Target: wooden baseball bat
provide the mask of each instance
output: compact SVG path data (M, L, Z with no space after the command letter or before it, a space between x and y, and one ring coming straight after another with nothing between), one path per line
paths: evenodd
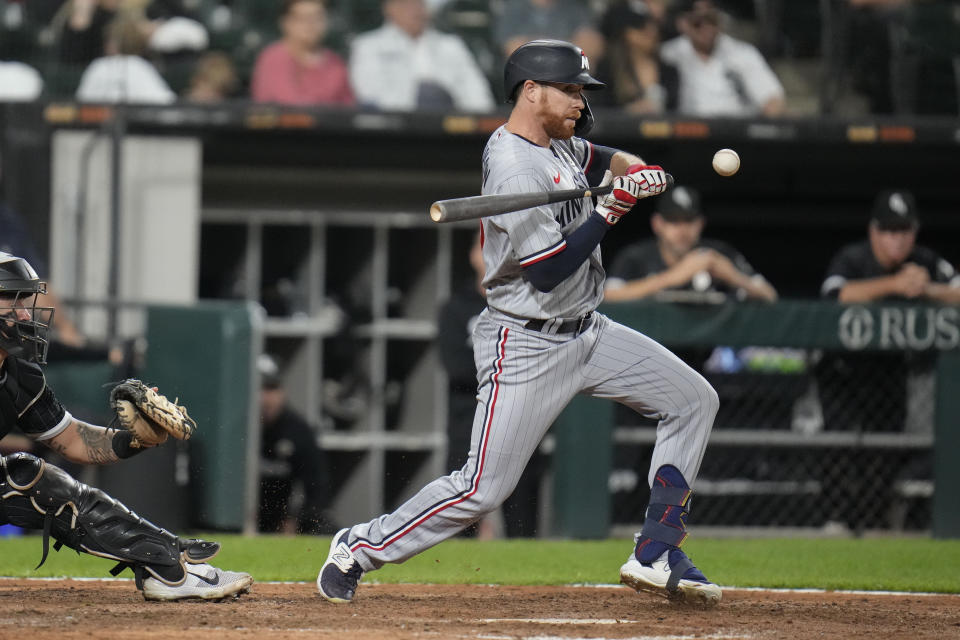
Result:
M601 196L611 192L614 187L609 186L520 194L482 195L436 201L430 207L430 217L434 222L441 223L474 219L502 214L548 204L587 197ZM675 182L671 174L666 174L667 188L671 188Z

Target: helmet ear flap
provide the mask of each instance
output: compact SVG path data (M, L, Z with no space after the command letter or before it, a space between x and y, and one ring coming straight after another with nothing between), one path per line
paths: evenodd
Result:
M581 114L576 123L575 124L574 132L577 137L585 137L592 129L595 123L595 119L586 97L581 91L581 98L584 104L584 108L581 110Z

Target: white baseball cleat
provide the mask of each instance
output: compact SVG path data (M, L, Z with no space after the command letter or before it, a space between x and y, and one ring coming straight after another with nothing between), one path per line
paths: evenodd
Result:
M187 564L186 569L186 579L179 586L171 586L153 577L146 578L143 583L143 595L146 600L170 601L194 598L209 600L223 598L248 592L254 580L248 573L224 571L208 564Z
M718 586L705 578L692 564L683 552L675 548L664 552L658 559L649 564L639 562L633 552L620 569L620 582L636 590L649 593L688 603L711 607L715 606L721 601L722 591ZM671 582L671 574L676 570L682 577L690 568L694 569L694 574L704 580L678 578ZM673 552L674 570L669 563L671 552Z

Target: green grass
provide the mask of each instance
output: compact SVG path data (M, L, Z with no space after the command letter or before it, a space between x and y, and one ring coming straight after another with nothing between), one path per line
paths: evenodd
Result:
M704 573L721 585L747 587L844 589L960 593L955 573L960 564L960 542L924 539L793 539L695 539L684 547ZM453 538L400 565L388 565L366 579L377 582L514 584L518 585L587 583L606 584L617 582L617 570L633 546L629 540L581 541L514 540L487 542ZM329 538L264 536L249 538L231 535L211 535L225 546L214 563L225 568L248 571L261 581L278 580L312 582L327 554ZM77 553L65 548L51 555L41 570L32 570L41 555L40 537L0 539L0 575L21 577L44 576L105 577L111 562Z

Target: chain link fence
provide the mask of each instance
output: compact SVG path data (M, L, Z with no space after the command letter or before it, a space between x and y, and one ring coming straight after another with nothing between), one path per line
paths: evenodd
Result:
M682 358L706 376L718 392L722 403L695 487L690 523L695 526L795 528L818 528L829 533L860 533L867 530L922 531L931 529L933 489L932 452L936 387L934 373L936 355L910 352L864 353L816 350L717 347L712 349L677 350ZM614 528L627 530L641 526L649 494L645 478L655 437L655 424L619 407L616 414L614 465L610 480Z

